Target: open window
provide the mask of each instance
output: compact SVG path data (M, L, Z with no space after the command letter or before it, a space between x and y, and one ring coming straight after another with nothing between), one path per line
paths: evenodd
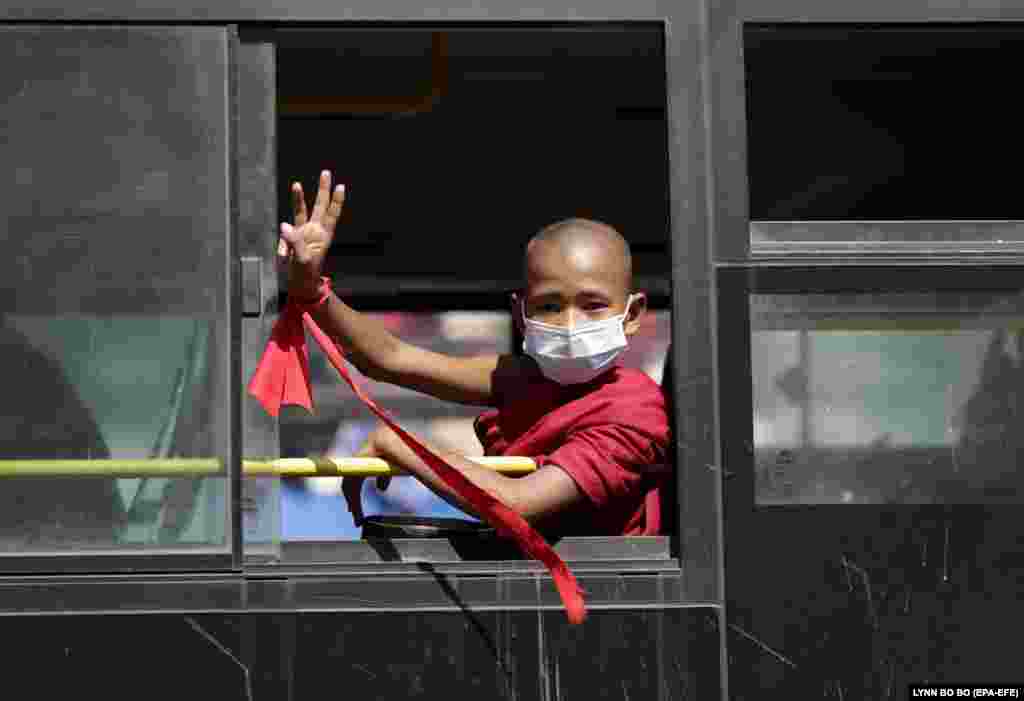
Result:
M347 188L346 203L327 265L337 288L357 310L379 315L397 335L413 343L448 353L511 352L520 344L512 321L509 294L520 286L524 244L544 225L576 215L612 223L631 242L637 288L648 292L650 312L624 361L661 381L669 342L668 163L664 38L661 24L635 25L287 28L252 32L251 39L272 46L276 67L276 191L279 221L291 216L287 185L299 179L309 194L321 169L330 169ZM400 559L360 542L334 477L283 478L277 495L265 489L258 508L270 514L270 548L248 548L252 563ZM312 343L311 368L317 413L284 410L278 429L280 456L353 455L376 422L341 382L332 367ZM438 445L481 455L471 424L481 408L444 403L424 395L360 378L374 398L395 412L401 424ZM462 516L412 479L399 478L381 495L369 479L363 491L367 513ZM669 534L651 543L618 546L608 537L567 552L572 558L670 559ZM419 543L408 558L445 559L453 552L446 542L435 553Z

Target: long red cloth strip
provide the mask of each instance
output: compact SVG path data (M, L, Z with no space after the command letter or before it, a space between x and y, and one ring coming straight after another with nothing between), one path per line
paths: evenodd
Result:
M263 355L250 381L248 392L258 399L270 415L277 416L282 404L298 404L312 411L308 356L302 325L304 323L323 350L332 364L361 401L388 426L455 492L473 506L477 513L504 536L513 538L527 555L543 563L549 570L565 607L570 623L582 623L586 616L583 592L566 564L551 547L519 514L473 483L403 428L352 380L334 343L299 305L290 303L277 321Z

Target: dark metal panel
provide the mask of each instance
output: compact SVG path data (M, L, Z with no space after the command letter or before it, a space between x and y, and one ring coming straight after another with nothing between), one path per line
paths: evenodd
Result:
M16 689L30 689L33 697L49 699L78 695L82 697L124 701L141 697L166 699L215 698L224 701L250 701L254 698L284 698L273 694L254 696L248 670L239 658L241 619L235 616L169 615L96 617L53 616L4 619L4 631L19 642L8 647L4 678L9 685L8 697L22 696Z
M721 595L719 481L712 467L716 464L715 375L713 347L713 301L709 292L714 286L711 246L714 236L709 189L712 156L707 143L709 126L704 101L710 77L707 72L709 50L704 2L680 4L667 31L668 86L672 239L673 303L673 338L670 375L674 405L681 561L688 595L701 600L718 600Z
M743 57L743 27L734 3L712 3L709 8L709 67L711 78L709 93L711 160L712 166L713 256L716 261L746 258L748 246L747 120L746 105L746 87Z
M748 544L729 568L730 683L737 698L757 698L762 688L771 687L783 698L900 698L909 683L954 681L965 679L1013 679L1019 677L1019 659L1004 642L1014 638L1024 610L1020 597L1021 563L1011 553L1019 552L1019 508L913 507L884 511L837 506L800 510L776 510L761 514L756 523L759 536L756 551Z
M294 656L294 697L313 697L329 684L340 684L355 697L382 698L434 698L473 697L526 700L608 698L715 698L720 690L714 663L717 656L716 631L707 609L649 612L595 612L583 626L570 626L555 612L388 614L357 616L303 615L299 620ZM659 626L664 640L672 640L661 659L657 652ZM253 624L269 631L271 623L250 617Z
M345 615L327 614L210 614L129 616L43 616L4 620L5 632L19 642L6 651L5 681L12 689L29 688L42 699L66 696L70 685L85 698L134 699L142 695L161 698L274 699L320 699L326 689L342 689L346 698L466 698L532 700L560 698L707 699L718 697L718 681L714 669L714 617L705 609L654 612L601 612L581 627L569 627L554 613L512 612Z
M718 660L717 621L711 608L685 611L610 613L598 614L583 627L566 625L553 611L538 614L539 639L541 651L542 679L542 698L565 699L601 698L642 699L718 699L722 690L716 671Z
M663 19L673 14L677 5L666 0L641 0L627 4L606 0L590 0L583 6L577 3L546 3L529 6L510 0L464 0L441 7L424 5L404 0L357 0L340 4L326 0L299 0L287 3L276 0L201 2L194 0L178 3L153 1L142 3L125 0L109 0L68 5L51 0L30 3L16 0L0 4L0 20L65 21L220 22L293 21L311 22L368 20L445 22L452 21L558 21Z

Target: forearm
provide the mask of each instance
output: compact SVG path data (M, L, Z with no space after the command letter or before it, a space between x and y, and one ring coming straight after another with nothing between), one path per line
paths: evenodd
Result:
M516 479L505 476L493 470L483 467L466 457L451 451L444 451L428 446L430 450L444 458L447 463L456 469L471 482L525 517L530 517L518 503ZM409 473L433 492L450 504L473 516L480 517L472 505L453 490L411 449L396 438L388 448L386 460L393 465Z
M331 292L326 303L316 308L310 315L313 319L329 337L345 350L348 360L365 375L374 379L388 379L393 372L394 360L400 352L403 342L388 331L381 322L353 309Z

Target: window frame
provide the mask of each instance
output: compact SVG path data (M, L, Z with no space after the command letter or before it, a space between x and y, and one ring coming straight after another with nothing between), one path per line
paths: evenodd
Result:
M437 279L427 275L354 276L345 271L338 271L337 279L344 280L344 297L357 309L364 312L381 311L413 312L454 309L488 311L510 311L510 295L522 283L517 279ZM652 566L659 571L667 567L679 570L679 547L677 534L660 536L651 544L646 544L638 551L661 553L662 562L636 556L638 548L629 544L629 539L599 538L600 547L591 547L584 538L569 538L555 549L565 549L566 555L581 563L595 562L602 568L620 567L623 571L648 571ZM317 549L321 557L333 552L333 561L308 563L311 568L364 569L375 554L375 549L360 541L324 542ZM283 564L268 564L276 559L265 552L252 559L243 556L246 572L272 573L274 567L302 568L302 562L291 560L286 551L310 552L304 544L283 541L278 546L277 556ZM449 31L471 31L478 27L503 29L561 27L586 29L589 25L604 28L616 26L614 22L585 25L574 23L545 23L541 25L515 22L462 25L449 23L425 28L404 27L407 31L442 29ZM647 291L653 308L668 308L671 292L670 282L659 276L640 276L636 280L638 289ZM534 564L526 561L473 561L471 567L476 571L489 568L492 572L532 571ZM296 35L286 25L278 36L275 28L260 28L250 33L254 41L266 42L276 47L275 38L280 38L287 45L296 41ZM375 564L385 571L401 571L410 563L385 561ZM286 299L276 282L272 289L275 310L280 309ZM418 552L422 549L411 541L403 545L402 552ZM439 553L422 555L427 558L452 555L441 547ZM266 229L276 244L276 225ZM317 33L331 31L332 25L317 28ZM341 28L350 32L359 28L347 25ZM251 357L255 349L247 346L244 350ZM287 185L278 181L276 192ZM338 262L328 259L329 268ZM249 359L247 365L255 366L254 359Z
M95 23L144 22L182 25L222 23L256 27L271 24L306 26L334 23L413 23L419 26L502 22L520 26L622 22L654 22L661 26L665 37L665 67L668 110L668 153L670 252L675 283L667 289L672 301L673 318L690 320L686 327L672 325L674 386L684 390L676 404L678 485L680 509L676 522L688 524L678 538L679 567L670 574L631 572L617 574L608 582L619 582L607 590L597 583L588 604L593 608L721 606L721 543L719 479L710 465L716 464L714 393L712 345L713 306L708 291L714 275L709 265L710 219L706 187L711 174L704 158L708 151L703 95L708 91L709 75L692 67L706 65L706 16L702 3L682 4L645 0L627 7L609 0L592 0L584 10L564 1L529 9L507 0L491 0L468 7L450 7L439 12L400 0L387 5L361 0L344 8L319 0L300 1L284 8L266 3L225 2L201 7L177 4L141 7L123 0L112 0L85 13L55 2L27 5L0 3L0 21L48 23ZM228 579L182 572L165 581L158 574L109 580L104 583L114 588L131 580L131 586L140 587L144 581L162 581L168 585L188 581L207 581L237 588L217 604L217 610L236 610L238 606L259 608L255 588L249 597L246 587L281 579L280 572L248 573L241 569L241 528L236 529L233 575ZM532 594L526 597L530 609L559 608L550 585L541 593L542 575L525 570L517 577ZM178 610L183 602L173 596L145 596L144 607L155 610ZM270 294L267 271L273 268L264 248L259 254L261 272L249 276L261 280ZM53 587L73 588L85 582L66 577L47 579ZM25 582L17 578L0 578L0 584L18 592ZM21 607L21 611L54 609L38 599ZM82 603L83 610L128 610L130 603L99 608ZM438 586L434 574L423 574L410 581ZM240 486L240 453L235 456L234 483ZM633 596L627 582L646 582ZM513 576L496 569L497 584ZM243 428L236 423L234 444L241 440ZM242 520L236 504L233 521L238 526ZM580 580L585 588L592 579L584 573ZM251 258L243 244L236 253ZM236 269L231 284L240 288ZM196 602L204 611L214 604ZM249 292L238 298L253 301Z

